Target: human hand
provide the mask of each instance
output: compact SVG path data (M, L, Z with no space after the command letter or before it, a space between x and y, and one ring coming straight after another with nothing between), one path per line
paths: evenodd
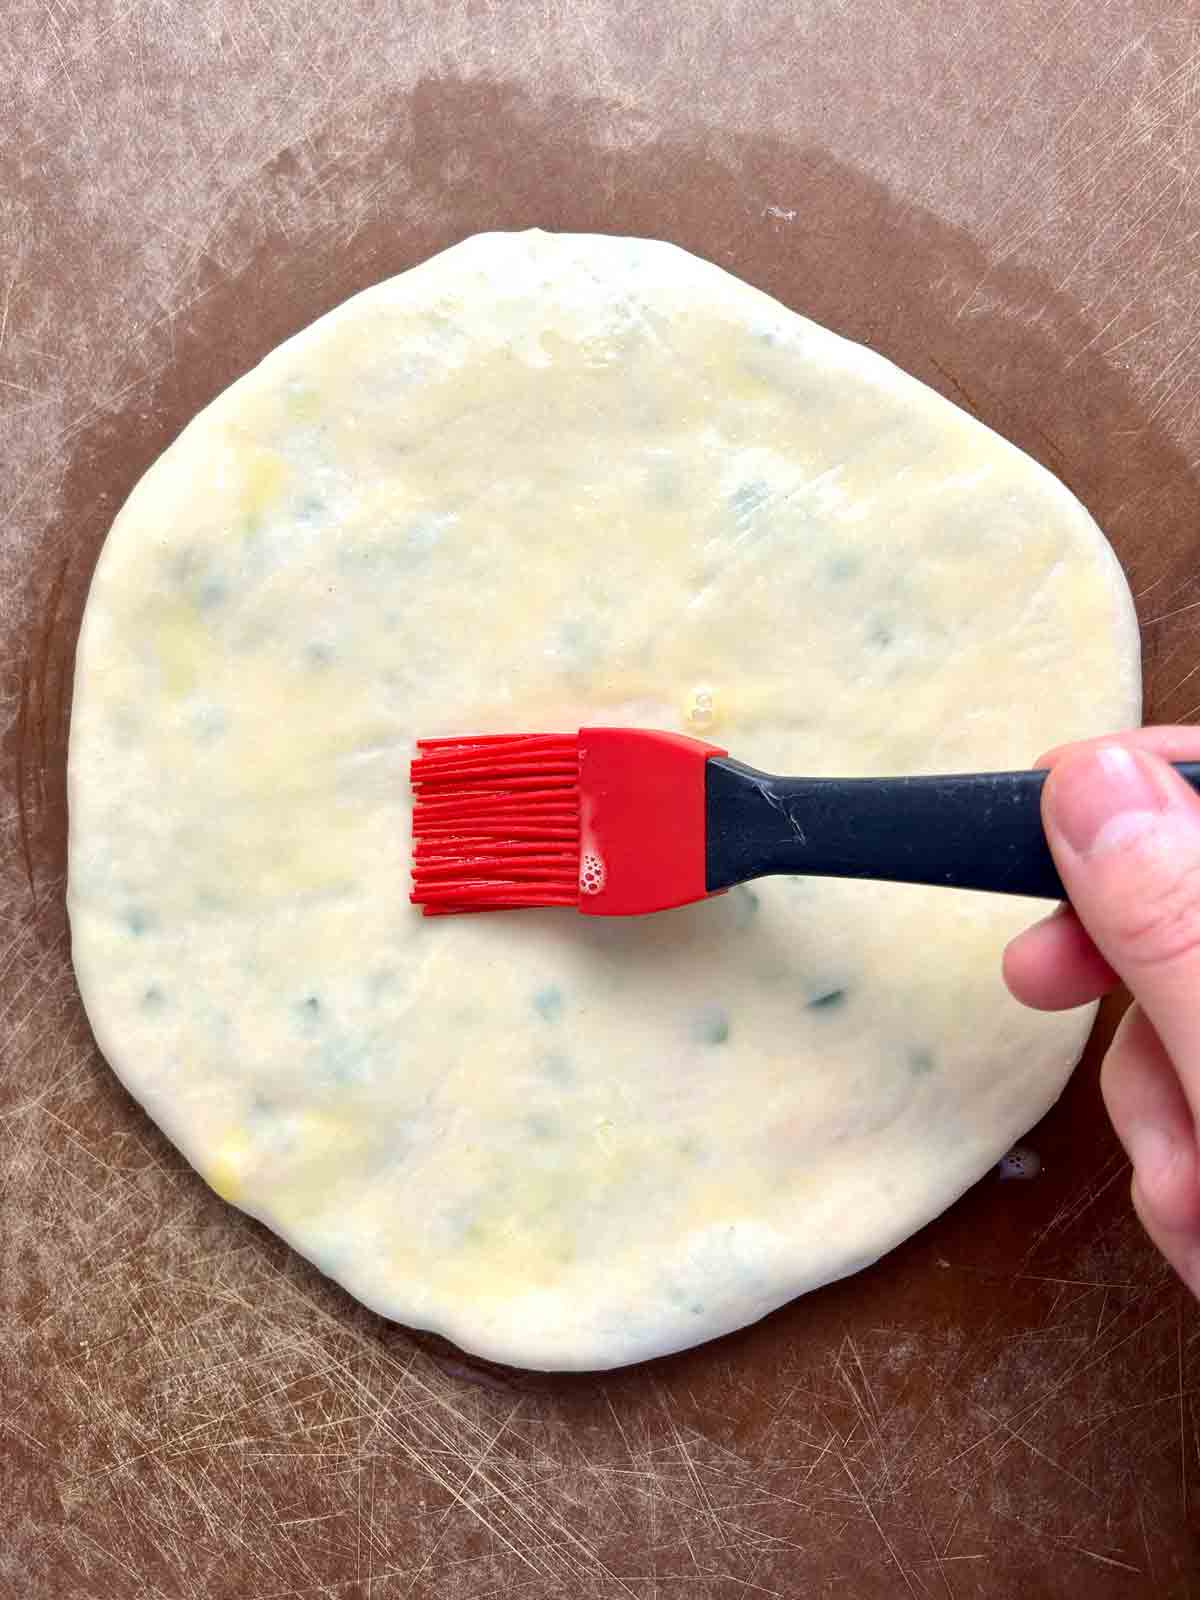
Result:
M1112 1122L1133 1164L1132 1200L1147 1233L1195 1295L1200 1291L1200 798L1166 763L1200 759L1200 728L1157 726L1054 749L1036 764L1051 768L1042 797L1045 831L1071 903L1016 937L1005 952L1004 977L1014 997L1038 1009L1060 1010L1091 1002L1124 982L1134 997L1103 1062L1100 1087Z

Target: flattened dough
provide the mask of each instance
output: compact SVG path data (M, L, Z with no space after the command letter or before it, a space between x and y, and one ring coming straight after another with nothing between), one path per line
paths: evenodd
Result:
M1008 999L999 976L1000 948L1035 908L982 895L778 878L678 912L621 922L542 912L424 921L408 907L408 763L418 735L630 723L710 733L742 760L781 771L860 774L1021 766L1049 744L1137 720L1140 670L1131 598L1108 544L1073 496L1034 462L909 376L665 242L535 233L479 236L351 300L281 347L198 416L135 488L103 548L80 637L70 757L70 916L78 979L99 1044L121 1078L217 1192L262 1220L373 1308L498 1360L545 1368L604 1368L698 1343L873 1260L947 1206L1050 1106L1078 1056L1091 1014L1035 1015Z

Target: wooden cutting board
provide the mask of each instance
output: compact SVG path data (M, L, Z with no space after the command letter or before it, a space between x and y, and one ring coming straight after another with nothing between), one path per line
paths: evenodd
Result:
M619 0L346 0L9 0L0 47L0 728L0 1596L166 1600L691 1597L1142 1596L1200 1595L1200 1314L1142 1237L1128 1206L1127 1169L1098 1102L1097 1065L1114 1008L1061 1103L1029 1137L1043 1168L1026 1184L992 1177L877 1268L795 1303L748 1332L652 1366L600 1377L545 1378L486 1368L371 1315L206 1189L117 1085L93 1045L71 979L64 912L65 756L74 642L91 568L112 515L140 474L198 408L269 349L352 292L480 228L526 226L655 234L683 244L898 362L1034 454L1079 494L1111 536L1139 597L1151 719L1200 716L1200 296L1197 291L1200 36L1195 15L1142 0L1012 0L948 7L935 0L695 0L654 20Z

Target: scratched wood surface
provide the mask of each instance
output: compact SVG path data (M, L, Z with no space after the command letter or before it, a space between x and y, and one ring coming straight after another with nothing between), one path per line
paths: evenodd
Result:
M0 1595L42 1600L571 1597L1062 1596L1200 1595L1200 1316L1139 1233L1128 1208L1127 1170L1098 1106L1095 1045L1058 1108L1030 1135L1043 1172L1029 1184L989 1180L883 1264L715 1345L628 1373L554 1380L489 1369L370 1315L206 1189L117 1085L93 1046L71 980L64 913L64 764L74 640L89 575L114 508L187 418L270 347L357 289L479 228L529 225L660 234L702 253L897 361L1030 450L1081 495L1111 534L1139 597L1152 717L1200 718L1200 292L1200 13L1154 0L689 0L654 21L623 0L344 0L6 0L0 40L0 1511Z

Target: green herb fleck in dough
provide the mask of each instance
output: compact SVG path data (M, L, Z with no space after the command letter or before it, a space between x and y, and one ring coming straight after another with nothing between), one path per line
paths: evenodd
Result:
M341 1085L361 1082L363 1074L363 1065L367 1052L363 1042L351 1035L342 1035L324 1040L319 1053L319 1064L321 1072L331 1081Z
M165 1004L165 997L161 988L157 985L151 985L143 992L141 1004L144 1010L151 1012L161 1010Z
M403 565L416 565L423 561L439 543L445 530L455 519L446 515L417 519L405 531L402 544L397 552Z
M525 1125L530 1134L535 1138L541 1140L552 1140L559 1137L560 1130L557 1118L541 1113L534 1113L527 1116Z
M704 1315L705 1306L702 1301L688 1298L680 1289L672 1288L668 1293L667 1297L671 1304L681 1308L685 1308L692 1316Z
M557 642L551 649L557 663L565 675L578 685L584 684L600 653L600 644L594 625L586 620L569 618L562 623L558 631Z
M397 973L388 967L368 974L365 981L368 998L376 1004L386 992L395 987L397 980Z
M860 569L861 561L858 555L842 554L831 558L827 565L826 570L828 578L832 581L838 583L844 582L857 575Z
M736 907L735 918L735 926L740 931L745 929L753 921L759 910L761 903L759 894L745 885L739 885L732 891Z
M246 1115L246 1125L254 1140L274 1154L288 1154L297 1148L297 1136L295 1129L289 1126L288 1119L282 1115L283 1108L278 1102L256 1092L252 1097Z
M200 744L207 744L219 739L227 732L230 718L222 706L203 704L192 709L188 719L195 741Z
M132 907L126 914L126 924L131 934L135 937L141 937L154 926L154 919L152 915L139 907Z
M847 990L842 987L830 987L819 992L806 1002L806 1009L823 1011L837 1008L844 1004L847 996Z
M550 1052L543 1059L543 1068L546 1076L556 1083L564 1085L568 1084L573 1080L574 1072L569 1058L563 1052Z
M694 1037L705 1043L715 1045L723 1044L728 1041L730 1034L730 1024L727 1012L720 1006L706 1007L698 1013L693 1026Z
M298 519L311 525L320 521L323 517L327 509L327 502L317 495L305 495L299 501L295 510Z
M679 499L678 471L674 464L657 458L648 469L647 478L647 491L650 498L660 504L668 504Z
M770 499L770 486L761 480L752 480L737 487L730 497L729 502L735 524L740 533L747 533L753 525L759 513Z
M584 655L588 648L589 628L587 623L578 619L568 619L562 623L559 631L560 647L564 656L573 659L577 659Z
M923 1076L934 1070L935 1062L932 1052L923 1048L913 1048L908 1055L908 1065L913 1076Z
M533 995L533 1007L543 1019L549 1022L555 1022L561 1017L564 1005L562 991L555 985L548 985Z
M316 390L296 379L289 383L286 404L288 414L295 420L310 422L320 413L320 397Z
M867 637L870 644L877 649L884 650L890 647L895 641L895 629L890 622L880 619L876 619L869 628Z
M321 1020L321 1003L317 995L310 994L298 1003L294 1009L299 1025L306 1030L312 1030Z

